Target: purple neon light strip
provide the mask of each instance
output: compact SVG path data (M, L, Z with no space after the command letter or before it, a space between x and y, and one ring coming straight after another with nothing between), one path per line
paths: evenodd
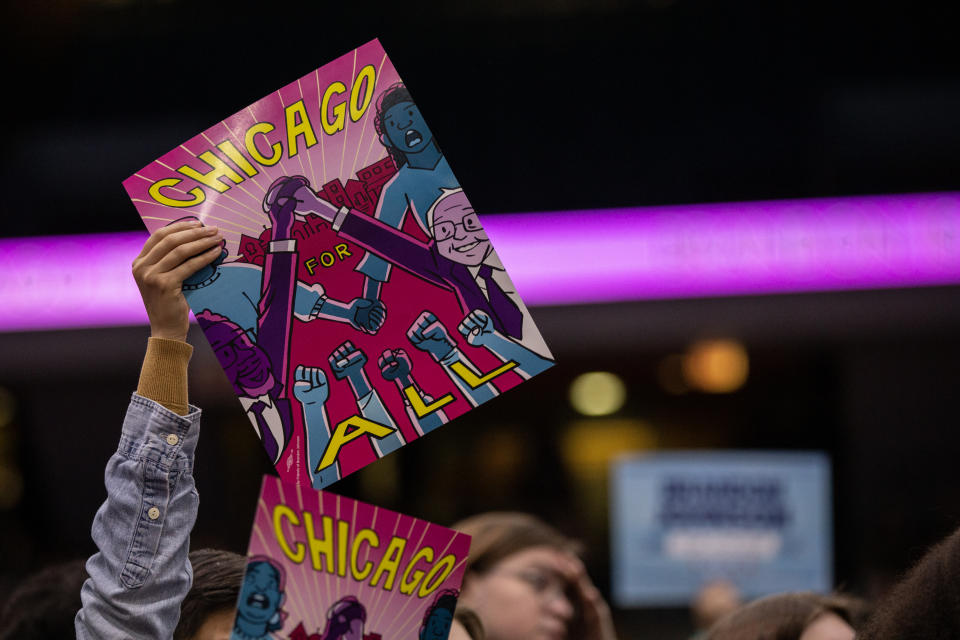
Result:
M946 193L581 211L488 216L483 221L503 261L528 305L550 305L654 299L960 284L960 194ZM0 331L140 324L147 321L129 268L147 236L145 232L0 240Z

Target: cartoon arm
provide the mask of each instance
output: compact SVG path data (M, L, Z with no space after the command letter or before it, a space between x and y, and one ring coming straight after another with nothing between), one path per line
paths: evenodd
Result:
M473 386L464 379L464 373L475 378L480 378L477 368L473 364L459 349L445 328L431 311L423 311L407 331L407 336L413 346L422 351L426 351L441 365L469 402L474 407L498 395L500 391L488 382Z
M393 429L391 434L382 438L371 440L379 458L403 446L405 442L391 415L387 411L378 393L371 385L363 368L367 361L366 354L355 347L350 341L346 341L333 351L329 357L331 369L336 379L340 380L347 379L352 390L360 413L364 418Z
M319 489L327 486L340 479L339 466L338 462L318 471L317 466L331 438L328 416L325 407L325 403L329 395L329 388L325 373L318 367L309 367L299 364L295 370L293 393L302 406L306 437L306 449L307 465L311 475L313 487Z
M378 220L394 229L400 229L408 206L407 200L403 190L390 188L396 181L396 177L382 189L377 209L374 217ZM390 270L390 264L379 256L368 252L356 269L365 276L363 292L362 297L373 300L379 300L381 285L389 280Z
M406 411L411 422L419 435L423 435L449 421L441 407L453 400L453 396L449 393L435 403L431 396L425 394L420 386L412 376L412 363L404 350L400 349L392 350L386 349L378 359L378 365L384 379L395 383L404 401Z
M264 199L264 208L275 207L280 202L288 199L296 203L296 213L301 216L313 213L331 223L331 228L341 236L351 240L362 248L375 254L418 277L447 290L451 289L438 270L436 261L430 247L367 215L344 207L339 208L316 195L309 186L307 179L301 176L279 178L270 188ZM365 295L375 293L379 296L379 288L368 290L365 285Z
M257 345L268 355L275 379L286 391L290 338L292 325L298 254L296 250L296 241L292 236L296 200L290 197L279 197L269 208L265 204L272 226L272 238L266 255L262 278L257 337ZM291 189L295 184L291 182L283 184L282 194Z
M543 371L552 366L554 362L541 356L522 345L504 336L495 330L493 323L488 314L481 310L474 310L467 314L458 326L458 330L471 345L485 347L505 362L514 362L518 365L513 369L525 379L529 378Z

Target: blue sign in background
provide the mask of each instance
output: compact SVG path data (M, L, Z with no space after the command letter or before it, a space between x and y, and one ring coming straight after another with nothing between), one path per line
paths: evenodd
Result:
M613 465L611 473L611 514L613 597L618 606L686 606L704 584L719 579L732 581L746 598L793 590L829 591L832 587L832 529L830 463L825 454L813 452L667 452L622 458Z

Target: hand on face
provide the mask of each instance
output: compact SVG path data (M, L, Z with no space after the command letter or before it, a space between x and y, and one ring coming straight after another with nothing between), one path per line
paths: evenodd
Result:
M572 635L570 627L576 613L570 584L567 575L569 568L566 552L547 546L526 548L506 557L485 573L468 577L459 601L477 613L490 640L580 640L579 636Z
M581 560L572 554L566 553L558 565L572 588L581 616L579 633L577 637L587 640L616 640L616 635L611 613L609 607L598 590L592 582Z

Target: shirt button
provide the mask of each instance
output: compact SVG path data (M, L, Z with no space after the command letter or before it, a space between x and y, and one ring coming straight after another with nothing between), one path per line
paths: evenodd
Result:
M152 520L157 520L160 516L160 510L155 506L148 509L148 517Z
M166 436L166 440L167 444L172 446L176 445L179 441L179 439L177 435L173 434L170 434Z

